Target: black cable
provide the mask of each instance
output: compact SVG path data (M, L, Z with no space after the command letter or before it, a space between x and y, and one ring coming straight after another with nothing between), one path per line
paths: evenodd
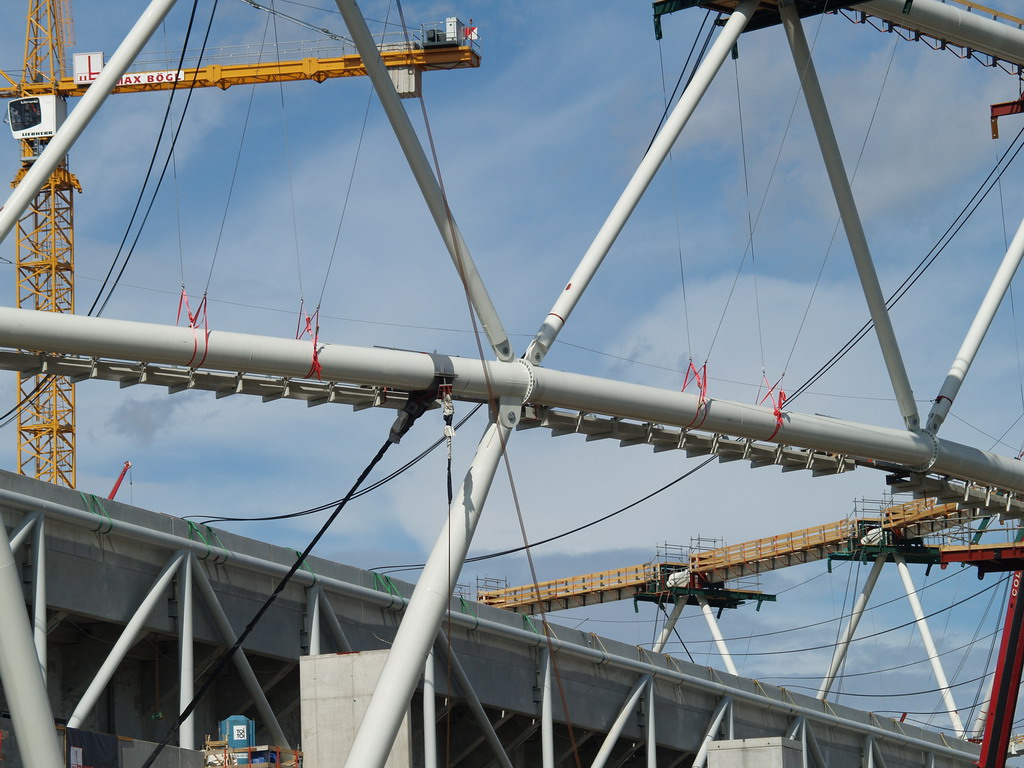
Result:
M1024 147L1024 142L1015 147L1024 135L1023 127L954 220L907 277L886 300L885 305L888 310L897 304L943 252L988 195L1004 173ZM789 402L805 392L830 370L866 336L873 326L873 322L869 320L824 364L788 397Z
M153 207L172 157L195 88L194 87L209 38L218 4L218 0L214 0L193 78L187 90L186 101L171 141L171 145L145 212L122 264L111 285L110 279L120 259L145 195L145 191L154 168L162 140L168 124L175 93L178 91L177 80L173 84L161 126L149 165L132 214L117 252L87 313L91 317L95 311L97 316L102 314L121 278L134 252ZM182 69L186 50L191 33L199 0L194 0L193 6L181 51L178 66L179 71ZM110 285L105 298L99 303L109 283Z
M620 514L652 498L687 478L717 459L716 455L711 457L674 480L639 499L613 512L570 530L530 544L484 555L466 558L465 563L474 563L505 556L537 547L557 540L579 532ZM388 573L422 569L425 563L413 564L379 566L368 570Z
M214 668L192 699L179 715L176 722L167 732L140 768L151 768L157 757L179 729L181 725L192 713L200 701L218 679L222 671L307 558L313 548L325 534L331 525L354 495L363 481L383 457L389 448L395 441L389 436L327 520L305 548L273 591L253 617L231 647L220 656Z
M707 31L701 50L691 69L691 61L698 42L706 24L710 18L712 11L707 10L695 37L671 95L666 101L666 105L650 140L645 154L649 151L658 133L661 129L678 94L684 77L689 69L689 75L686 80L687 87L694 77L698 65L703 58L713 36L717 20L721 18L721 12L716 16L716 23Z
M216 517L197 520L197 525L208 525L219 522L247 522L272 521L302 517L326 510L339 503L342 499L338 499L297 512L255 517ZM354 494L351 499L356 499L377 489L394 479L418 463L439 447L447 439L443 437L433 443L421 453L397 469ZM479 403L455 425L454 430L460 429L484 404ZM181 518L187 520L203 517L200 515L192 515Z

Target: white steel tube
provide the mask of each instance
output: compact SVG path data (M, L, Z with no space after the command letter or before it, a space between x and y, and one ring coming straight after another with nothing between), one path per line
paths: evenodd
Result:
M915 617L915 621L930 661L937 684L941 692L943 701L948 711L955 735L959 738L965 737L965 730L954 701L940 658L933 640L919 599L905 560L899 553L894 553L893 557L896 563L910 604Z
M813 415L785 412L781 427L772 409L752 404L712 399L703 408L697 395L540 368L529 371L521 361L506 363L450 358L456 375L454 397L487 400L490 396L524 398L529 391L529 402L685 428L701 410L703 431L759 440L772 437L770 442L912 466L929 464L934 472L1024 493L1024 464L1012 459L922 434ZM309 342L213 331L204 345L204 334L199 334L200 349L196 350L196 336L192 329L0 307L0 346L75 355L98 356L186 366L205 356L204 368L302 378L309 372ZM434 363L427 354L397 350L371 349L325 344L320 354L323 380L385 386L410 391L426 389L434 380Z
M919 427L920 421L912 390L873 263L870 251L836 139L799 16L792 0L779 0L779 10L800 79L802 88L855 264L892 386L906 427L915 430Z
M730 696L723 696L716 708L710 720L709 726L705 734L704 738L691 766L691 768L704 768L707 758L710 743L715 740L715 737L721 726L727 711L731 706L732 700Z
M551 669L552 665L552 656L549 648L545 648L543 656L543 668L541 714L541 736L542 768L555 768L553 726L552 695Z
M343 652L352 652L353 649L344 632L331 604L328 596L319 584L315 587L321 603L321 615L325 617L329 631L338 649Z
M514 358L512 347L498 315L445 198L443 190L435 175L392 81L382 61L377 47L355 0L337 0L337 6L342 15L404 154L429 210L448 250L491 345L500 360L509 361Z
M45 518L41 517L37 522L34 529L33 574L33 633L35 646L39 664L44 680L47 680L47 604Z
M178 597L180 621L179 630L179 714L184 711L191 702L194 696L195 669L194 658L194 616L193 579L194 557L188 553L179 570ZM195 712L193 711L179 726L179 748L191 750L196 750L195 727Z
M62 750L58 742L45 684L36 654L29 624L25 619L25 604L20 576L5 526L0 520L0 616L6 617L0 623L0 679L10 712L21 761L28 768L53 768L64 765Z
M655 702L656 686L653 680L647 685L646 719L645 717L646 729L646 748L647 768L657 768L657 748L655 718Z
M83 96L10 195L0 211L0 243L4 240L19 219L93 117L117 83L175 3L175 0L153 0L149 5Z
M651 679L651 675L644 675L635 682L619 712L606 734L599 751L592 763L591 768L604 768L629 718L635 713L637 705L644 690Z
M443 630L438 630L436 645L444 654L454 678L464 694L468 705L484 737L491 749L494 760L502 768L513 768L511 763L500 740L497 735L469 678L457 656L452 649L449 640ZM364 716L363 724L367 722Z
M739 674L734 664L718 625L713 612L707 600L701 595L697 595L696 598L701 609L720 655L727 670L730 674L737 675Z
M849 619L835 650L828 670L816 695L820 699L824 699L827 695L844 660L866 606L887 558L886 554L880 554L876 558L863 587L856 600Z
M1024 30L968 8L936 0L914 0L909 9L904 0L871 0L856 5L854 9L907 28L913 29L943 41L975 51L995 56L1010 63L1024 65Z
M78 703L68 721L68 728L80 728L84 720L92 711L95 704L123 659L139 637L151 613L164 595L172 578L185 556L185 553L176 553L165 565L127 624Z
M290 747L282 729L244 653L244 649L240 648L232 655L232 661L250 695L263 723L269 730L276 746L280 746L286 749ZM229 647L233 646L237 638L202 566L193 569L195 583L198 587L208 612L224 643Z
M309 655L320 655L321 651L321 633L320 610L318 592L316 587L310 587L306 589L307 604L306 617L309 648Z
M423 728L424 768L437 768L437 727L435 669L434 651L432 647L427 654L424 671L423 702Z
M652 674L645 674L635 682L607 733L597 754L594 759L591 768L602 768L610 757L619 738L629 718L635 711L640 698L646 687L650 685L653 678ZM681 614L685 600L677 600L660 633L652 649L654 653L661 653L671 634Z
M616 203L532 341L523 357L532 363L540 364L620 233L723 63L758 5L758 0L741 0L732 13L704 60L696 70L692 79L656 137Z
M380 768L384 766L423 667L427 653L439 630L442 618L449 606L452 587L456 584L510 430L492 422L484 433L474 458L451 507L448 519L429 557L411 598L345 763L346 768Z
M991 700L993 683L990 681L986 695L981 705L973 727L973 731L971 735L973 739L980 739L983 737L985 724L988 716L988 712Z
M42 517L38 512L25 515L15 528L12 531L10 535L10 547L12 554L16 553L19 548L25 541L29 533L34 530L34 526Z
M945 419L971 366L1024 255L1024 221L1022 221L984 298L934 402L927 420L926 430L935 435Z

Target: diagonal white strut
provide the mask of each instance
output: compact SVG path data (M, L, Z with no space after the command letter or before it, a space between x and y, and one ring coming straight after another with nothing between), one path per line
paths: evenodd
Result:
M927 418L926 430L932 434L936 433L945 419L978 351L1024 255L1024 221L1022 221L983 300Z
M385 67L363 16L354 0L337 0L337 4L371 80L421 191L423 197L454 263L492 347L500 360L511 361L515 357L510 342L446 200L393 83Z
M779 10L801 81L801 85L860 280L885 363L904 422L908 429L916 430L921 425L911 386L886 306L859 215L825 103L798 13L792 0L779 0Z
M742 0L730 16L718 38L699 67L618 200L526 351L524 358L535 364L540 364L620 233L716 74L758 5L759 0Z
M510 430L502 425L492 422L485 432L469 469L451 506L448 519L432 550L406 610L344 765L348 768L382 768L386 762L445 612L449 606L452 591L462 567Z

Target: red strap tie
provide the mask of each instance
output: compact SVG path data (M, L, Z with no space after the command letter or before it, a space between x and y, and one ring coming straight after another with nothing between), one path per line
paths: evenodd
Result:
M187 293L183 284L176 318L176 326L180 321L183 307L189 323L188 327L193 330L194 346L192 355L186 367L201 367L207 356L209 335L207 311L207 298L205 292L195 313L191 311ZM204 338L204 347L202 357L195 363L198 352L198 338L197 331L200 317L202 318Z
M706 360L699 370L695 366L691 358L684 380L681 391L685 391L691 381L696 384L698 391L698 405L693 420L683 429L689 429L695 426L699 428L703 423L707 415L707 383ZM699 424L696 424L698 417L701 417ZM703 409L703 417L700 416Z
M305 329L298 334L297 338L300 338L304 335L308 335L312 341L313 346L311 367L304 378L311 378L315 373L318 380L322 380L322 366L319 360L318 342L319 328L319 308L317 308L313 314L305 316Z
M783 423L783 407L786 400L786 393L781 389L782 377L773 385L769 386L767 378L763 375L763 383L768 389L765 395L761 399L758 404L763 405L766 400L770 400L776 421L775 428L767 440L771 441L778 433ZM779 387L777 396L774 394L776 387Z

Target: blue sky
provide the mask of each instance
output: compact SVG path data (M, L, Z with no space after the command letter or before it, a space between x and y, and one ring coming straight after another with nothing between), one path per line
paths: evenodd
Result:
M195 92L169 177L105 316L173 324L182 280L193 297L208 289L210 328L292 337L300 301L321 305L322 341L478 355L465 298L366 78ZM753 402L763 375L792 391L864 322L866 311L841 231L829 249L837 217L783 34L777 27L743 36L737 60L728 61L545 363L552 367L678 389L689 359L708 362L710 396ZM640 160L704 15L697 10L665 18L665 38L656 42L647 3L464 3L406 2L403 13L411 26L455 15L479 25L483 67L424 76L426 108L451 207L520 354ZM1004 117L1000 142L989 137L988 106L1019 95L1014 76L829 15L804 23L854 186L884 291L893 289L937 240L1024 123ZM136 465L119 498L168 514L255 516L297 510L340 497L385 436L392 414L242 399L91 383L78 386L79 486L105 494L126 458ZM863 471L821 479L715 464L632 511L536 551L538 576L545 579L643 562L660 542L687 544L697 535L739 541L836 520L851 513L854 499L877 499L885 492L884 475ZM516 434L509 447L511 473L531 541L559 533L626 505L696 466L696 459L533 431ZM892 314L921 409L934 395L1024 209L1021 167L1013 166L954 242ZM166 105L167 94L114 96L70 155L85 191L76 201L78 311L87 309L125 231ZM422 561L446 513L443 459L434 454L401 478L351 505L317 553L366 567ZM1024 440L1023 404L1015 313L1005 305L942 434L965 443L1015 456ZM813 646L836 630L834 624L781 636L747 637L838 616L862 569L809 566L766 578L765 590L785 592L777 604L724 616L725 634L756 653ZM894 427L901 422L872 336L792 407ZM260 41L311 40L309 30L237 0L220 0L210 54L253 55ZM134 19L129 4L109 1L76 8L76 51L112 51ZM472 549L481 554L523 543L508 479L502 471ZM621 605L563 619L637 644L651 642L653 613ZM935 619L942 649L966 644L982 621L995 626L990 591ZM923 656L909 629L865 641L853 666ZM741 672L767 677L826 663L818 650L807 657L744 656ZM237 525L234 530L300 548L321 522L308 518L287 526ZM328 1L276 2L278 11L344 34L344 25ZM934 611L988 586L968 571L925 592ZM389 472L440 436L440 419L427 416L389 457ZM19 70L21 14L12 12L0 31L0 68ZM527 581L525 561L506 558L466 568L463 582L484 575ZM189 7L181 3L148 48L155 53L179 46ZM483 425L478 415L456 438L456 473L463 473ZM894 603L861 626L866 635L908 620L906 604ZM927 673L905 681L892 674L884 678L895 693L929 688ZM988 647L980 642L957 679L972 679ZM14 268L0 262L3 299L13 304ZM369 19L397 18L383 1L362 6ZM882 577L880 603L900 589L895 571ZM0 455L13 467L16 435L8 427ZM695 619L683 630L699 649L707 637ZM18 153L12 140L0 157L13 177ZM354 185L326 279L350 176ZM0 396L14 402L14 376L4 376ZM962 706L975 695L969 684L956 692ZM419 103L405 103L423 134ZM745 253L752 219L754 260ZM13 260L10 240L0 255Z

